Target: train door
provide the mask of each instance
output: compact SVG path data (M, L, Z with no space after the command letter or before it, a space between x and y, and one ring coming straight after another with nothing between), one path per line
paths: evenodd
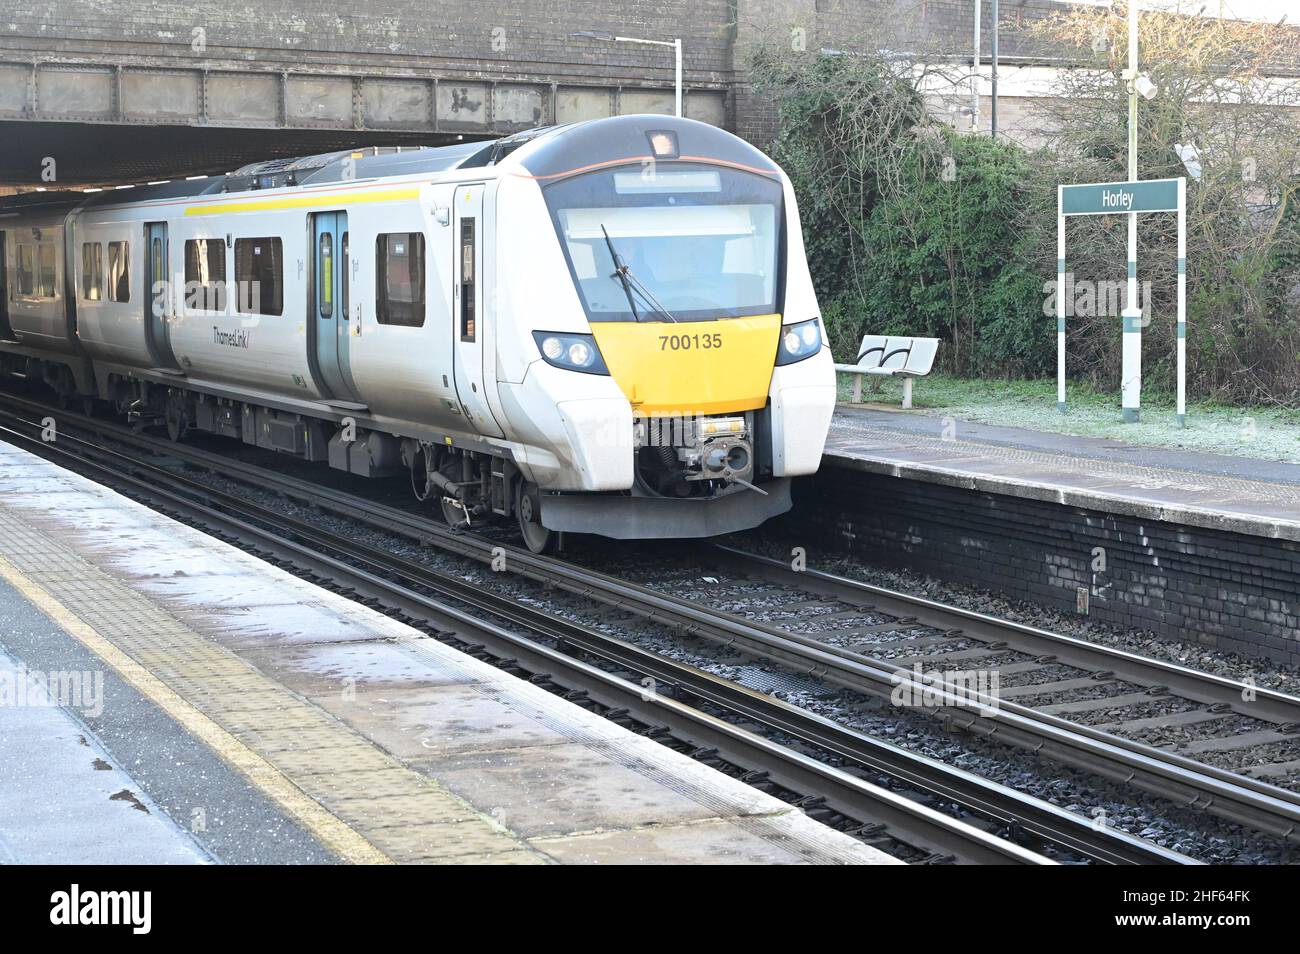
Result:
M147 223L144 230L146 240L144 298L146 340L152 360L157 368L168 369L178 369L170 342L170 322L175 308L168 271L169 254L167 223Z
M357 392L350 370L349 348L352 320L349 314L351 267L347 212L318 212L312 216L313 224L312 308L311 341L320 378L330 396L337 400L358 402Z
M9 292L6 252L6 232L0 230L0 341L14 341L13 333L9 323L9 314L8 310Z
M485 390L483 334L481 325L484 301L482 219L484 185L459 185L455 191L452 239L455 244L453 258L453 315L454 375L458 399L467 416L480 434L500 437L504 435L491 413Z

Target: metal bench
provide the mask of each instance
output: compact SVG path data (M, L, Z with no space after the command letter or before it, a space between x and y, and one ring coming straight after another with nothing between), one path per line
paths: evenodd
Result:
M854 374L852 403L861 403L861 383L863 374L884 377L897 376L903 379L903 394L902 407L909 410L912 406L912 383L914 378L927 375L931 370L937 352L939 338L892 337L867 335L863 337L856 364L835 364L836 372Z

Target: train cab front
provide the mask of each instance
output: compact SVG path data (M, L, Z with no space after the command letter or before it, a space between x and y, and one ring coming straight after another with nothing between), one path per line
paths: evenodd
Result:
M834 400L834 376L807 270L792 195L778 168L759 151L720 129L686 120L640 116L591 123L588 137L560 136L527 156L526 165L545 170L537 177L568 279L584 318L581 333L538 328L533 333L538 353L548 366L607 376L606 396L581 411L619 424L613 441L608 428L566 428L571 459L583 463L620 458L622 485L615 492L547 494L542 499L542 520L548 528L631 538L712 536L755 526L790 508L789 477L817 470ZM579 409L560 392L557 402L563 416ZM583 441L616 446L576 448Z

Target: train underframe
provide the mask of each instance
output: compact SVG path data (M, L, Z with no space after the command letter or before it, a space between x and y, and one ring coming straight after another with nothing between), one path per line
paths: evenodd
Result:
M212 434L368 478L408 476L414 495L438 509L451 528L473 528L494 520L516 520L524 543L535 552L548 552L560 546L565 532L591 533L620 538L708 537L751 527L790 508L789 480L770 479L770 454L762 439L767 423L765 410L703 421L638 421L635 437L636 481L630 492L557 494L544 492L526 478L505 450L485 443L475 449L364 427L347 417L335 421L109 371L97 380L90 362L74 358L64 361L0 351L0 373L45 384L67 407L88 413L110 409L136 428L163 431L174 441L182 441L191 430Z

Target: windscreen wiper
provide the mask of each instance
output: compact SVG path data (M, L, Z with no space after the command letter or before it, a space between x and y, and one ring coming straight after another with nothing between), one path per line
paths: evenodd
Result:
M670 321L677 322L677 320L650 292L636 277L629 269L627 276L632 283L634 288L650 306L659 312Z
M623 262L614 245L603 223L601 226L610 255L615 267L615 272L611 276L619 279L629 303L634 320L639 322L640 318L636 306L632 287L628 275L628 266Z
M635 275L618 254L606 229L602 224L601 228L616 269L612 276L619 279L628 298L634 318L637 322L641 320L637 311L634 299L634 292L671 322L678 321L655 297L649 290Z

